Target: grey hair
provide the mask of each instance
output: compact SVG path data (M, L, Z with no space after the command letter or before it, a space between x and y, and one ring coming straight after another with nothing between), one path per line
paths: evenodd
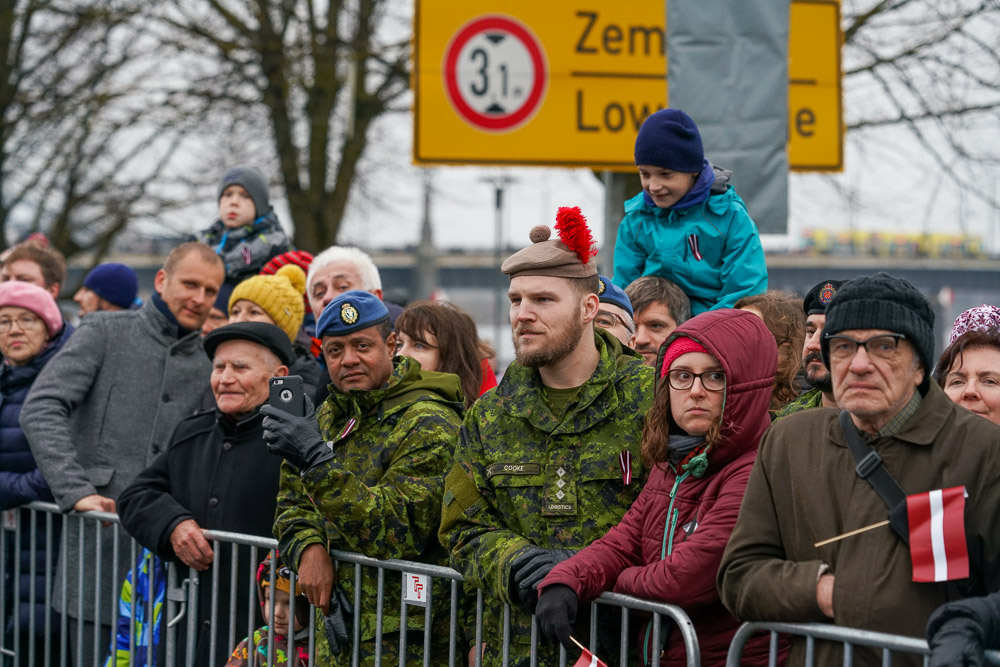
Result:
M362 283L361 289L372 293L383 288L378 269L369 255L356 247L340 246L331 246L314 257L307 275L307 293L311 293L311 288L314 277L320 270L335 262L346 262L355 266L360 276Z

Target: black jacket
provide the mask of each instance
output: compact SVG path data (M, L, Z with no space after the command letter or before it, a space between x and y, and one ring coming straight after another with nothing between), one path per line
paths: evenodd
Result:
M171 532L182 520L193 519L203 528L271 537L282 458L271 454L263 441L262 416L259 412L237 423L216 410L204 410L180 422L167 449L122 492L118 499L118 511L123 527L141 544L168 561L176 559L170 541ZM196 664L223 665L233 646L226 646L231 563L230 545L220 544L214 555L219 565L219 596L217 642L214 656L209 656L211 629L212 568L199 574L198 613L199 638ZM256 607L255 593L250 586L250 569L257 565L250 562L248 546L238 550L237 577L237 638L244 637L248 610Z

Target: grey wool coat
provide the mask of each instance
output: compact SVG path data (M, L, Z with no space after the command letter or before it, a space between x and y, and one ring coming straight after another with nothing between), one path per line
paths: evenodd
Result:
M62 511L70 511L79 499L95 493L114 499L166 448L177 424L196 410L209 382L211 364L203 349L198 331L178 339L176 326L149 299L139 310L89 314L71 339L38 376L22 408L20 422L38 466ZM67 538L60 552L52 599L57 610L79 619L80 589L84 592L83 619L108 624L113 623L114 604L131 558L130 539L118 526L99 527L98 522L86 521L82 545L79 521L67 521ZM96 574L98 557L101 565L99 578ZM84 583L80 587L81 558ZM95 550L100 536L99 555Z

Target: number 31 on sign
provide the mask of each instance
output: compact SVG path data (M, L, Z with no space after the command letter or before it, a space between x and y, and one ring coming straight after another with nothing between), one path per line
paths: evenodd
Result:
M458 114L470 124L484 131L501 132L513 130L531 118L543 101L548 81L548 69L541 43L524 24L506 16L483 16L469 22L458 31L445 50L444 74L446 91L450 102Z

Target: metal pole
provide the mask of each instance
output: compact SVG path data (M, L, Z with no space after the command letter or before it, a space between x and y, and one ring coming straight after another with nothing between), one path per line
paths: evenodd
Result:
M498 179L495 183L495 237L496 243L495 250L496 256L495 261L498 271L503 261L503 206L504 182ZM498 285L495 295L496 331L495 345L499 355L501 343L503 336L502 332L504 319L504 284L503 275L498 272Z
M497 280L495 296L495 309L496 325L494 335L494 344L499 358L502 342L505 336L506 304L506 282L499 270L504 258L503 210L505 189L516 181L512 177L503 175L484 177L479 180L493 186L494 192L495 228L495 264L497 268Z

